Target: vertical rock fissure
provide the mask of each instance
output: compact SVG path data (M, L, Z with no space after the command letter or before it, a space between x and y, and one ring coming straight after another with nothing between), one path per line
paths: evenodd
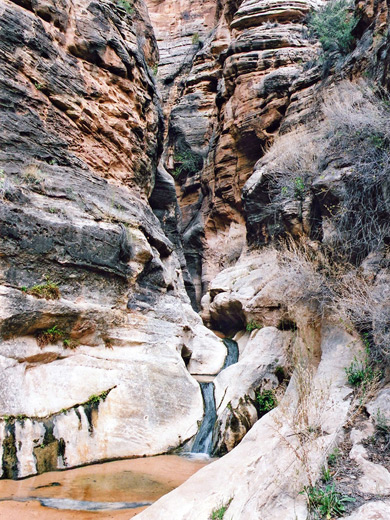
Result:
M5 437L3 443L3 453L2 462L3 478L10 479L18 478L17 477L18 472L17 453L16 445L15 426L14 422L6 425L5 430Z

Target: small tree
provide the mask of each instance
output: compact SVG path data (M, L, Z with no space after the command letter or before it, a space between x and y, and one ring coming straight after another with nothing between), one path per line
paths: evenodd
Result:
M183 174L190 177L202 169L203 165L203 161L201 157L190 149L186 149L175 154L174 159L175 163L175 167L171 174L175 178L179 178Z
M328 54L335 51L342 55L348 54L352 49L354 39L352 32L358 22L351 11L352 5L349 1L341 0L331 0L316 12L311 15L308 21L308 25L311 33L319 39L325 54Z

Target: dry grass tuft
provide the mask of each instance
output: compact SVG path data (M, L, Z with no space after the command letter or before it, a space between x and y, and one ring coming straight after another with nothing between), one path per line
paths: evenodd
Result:
M390 239L390 185L388 173L390 169L390 116L389 99L376 95L366 83L355 84L343 81L324 96L318 122L313 128L300 128L276 139L274 144L257 165L262 174L262 185L269 199L262 209L262 221L267 222L268 233L276 237L284 236L288 232L298 233L297 223L301 223L300 234L308 234L313 238L323 239L331 250L334 258L358 265L371 252L383 248ZM321 216L317 214L321 207Z
M369 351L371 360L384 366L389 365L390 358L390 287L386 283L376 286L369 282L355 270L339 278L336 288L334 298L334 312L345 324L349 324L365 337Z
M332 299L332 291L329 284L324 270L325 258L318 250L312 248L305 240L294 241L291 237L282 242L282 247L278 254L278 261L287 283L284 295L285 301L291 305L295 305L300 302L308 303L318 316L323 316L330 306Z
M315 243L302 240L297 242L290 238L284 242L278 253L278 259L285 281L284 302L293 306L300 302L308 306L319 317L328 316L341 323L348 329L355 330L361 335L368 350L370 362L385 367L390 365L390 289L389 284L386 280L378 281L374 278L363 275L362 271L351 264L334 261L329 255L326 248L322 248Z

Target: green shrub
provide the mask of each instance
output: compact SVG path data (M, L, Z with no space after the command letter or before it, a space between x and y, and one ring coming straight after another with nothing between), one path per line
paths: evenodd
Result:
M261 329L262 327L262 325L253 320L250 320L246 325L246 331L251 332L256 329Z
M225 506L223 506L217 510L212 511L211 520L219 520L224 518L224 515L227 509Z
M308 505L310 512L317 514L321 518L325 518L330 520L333 516L340 517L345 511L345 503L354 502L354 498L348 496L342 495L335 490L334 484L328 485L323 489L313 486L305 486L304 490L301 493L306 495Z
M363 361L359 361L355 358L351 363L349 367L345 368L345 369L347 375L348 383L352 385L357 387L362 386L366 386L368 382L373 381L375 374L373 368L369 365L367 360Z
M195 45L199 45L200 41L199 33L197 32L195 32L192 37L192 44Z
M30 289L25 286L21 287L21 290L37 298L43 298L49 300L55 300L60 298L61 294L57 284L53 282L46 276L46 283L32 286Z
M321 480L325 483L327 483L331 481L332 480L332 476L331 472L328 467L324 466L322 467L321 476Z
M229 500L229 501L218 509L213 510L213 511L210 517L210 520L223 520L225 514L231 503L232 499Z
M328 464L332 466L336 464L337 459L340 455L340 450L337 448L335 448L332 453L331 452L328 456Z
M294 195L295 199L299 200L303 200L307 189L303 180L302 177L296 177L294 180Z
M278 405L277 400L275 394L273 390L263 390L265 391L256 393L256 400L258 405L258 409L260 417L261 417L270 411Z
M85 404L97 404L106 399L109 393L109 390L106 390L99 394L94 394L90 396L88 400Z
M72 339L68 338L67 338L63 340L63 344L64 348L75 349L79 344L78 342Z
M120 7L124 9L129 15L133 14L134 10L132 3L127 0L116 0L116 4Z
M331 0L309 17L308 24L310 30L319 40L322 46L324 53L328 54L335 51L342 55L346 55L352 50L354 39L352 32L358 22L351 12L351 3L344 0Z
M280 197L284 199L287 197L300 201L304 200L306 194L308 190L306 183L306 179L299 177L295 177L293 178L284 178L283 180L285 184L280 187Z
M187 151L177 153L174 158L176 165L172 173L173 178L177 178L183 174L191 176L198 172L202 168L203 164L202 158L190 150L185 150Z
M60 340L63 336L64 332L57 327L57 325L54 325L54 326L48 329L40 331L37 335L37 340L39 347L43 347L49 344L53 344Z

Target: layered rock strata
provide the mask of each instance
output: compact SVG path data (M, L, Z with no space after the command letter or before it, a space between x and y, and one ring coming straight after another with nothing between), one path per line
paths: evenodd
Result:
M358 496L357 510L349 518L386 518L386 501L388 497L389 473L386 465L370 458L367 447L378 441L378 420L387 425L388 409L387 402L388 388L382 390L375 401L366 406L372 419L351 429L347 427L355 420L362 401L360 392L354 393L347 379L348 370L357 360L364 359L364 350L358 335L341 327L337 318L323 312L321 304L324 287L312 264L287 260L281 253L267 250L242 257L236 266L223 271L216 277L203 301L203 317L226 331L241 330L236 336L240 350L240 362L219 373L215 380L216 396L222 450L229 449L250 428L238 446L142 513L140 518L207 519L224 507L228 518L307 519L307 504L301 492L304 486L316 484L330 453L339 453L340 461L329 471L341 475L336 484L342 494L350 494L353 488ZM256 388L278 388L277 364L287 371L293 366L292 376L284 394L278 394L278 407L257 420L253 397ZM249 334L245 329L245 324L255 329ZM369 501L380 496L384 502Z
M114 458L168 452L195 434L204 410L200 390L186 368L195 373L217 373L223 365L227 350L221 341L206 329L192 309L185 290L176 244L166 237L147 200L155 185L156 169L161 146L162 122L156 88L150 66L156 62L157 50L143 1L131 5L123 2L13 2L5 0L0 5L1 59L0 150L0 332L1 396L0 400L1 472L2 477L22 477L43 471Z
M290 243L280 256L273 249L261 254L257 249L211 279L202 304L202 315L207 324L229 335L237 332L243 356L237 365L222 372L215 380L224 447L233 446L241 433L252 427L238 446L220 460L195 475L188 482L141 514L141 518L206 519L226 508L226 518L307 519L307 505L300 493L305 485L319 485L320 472L334 446L344 439L348 471L355 463L358 467L357 495L371 502L358 507L349 518L386 518L388 497L388 468L369 459L368 447L379 424L373 417L365 428L347 429L356 416L360 392L353 393L346 376L356 360L365 359L358 336L353 330L353 322L344 321L338 313L330 320L336 297L327 282L328 277L351 290L343 295L354 308L358 328L369 340L372 358L382 359L381 367L388 363L387 336L389 318L387 301L388 271L388 171L388 110L366 82L357 82L363 71L387 87L387 7L382 3L359 3L357 13L361 14L355 33L358 40L354 52L343 58L332 57L328 71L321 65L296 71L291 52L285 67L247 85L238 72L248 64L234 61L230 93L227 67L240 43L239 31L248 34L267 11L268 21L257 38L267 40L278 33L283 42L276 52L280 60L284 49L301 40L291 22L300 22L302 7L290 4L286 14L280 6L244 1L228 23L228 50L222 53L221 89L216 97L219 121L214 126L213 156L208 155L204 169L195 162L196 180L203 188L203 196L194 213L210 219L204 224L200 218L192 220L205 235L201 279L206 282L207 262L211 263L210 274L222 257L210 246L207 223L220 234L213 244L224 241L223 232L228 205L234 208L234 189L236 185L238 202L242 185L248 236L252 246L268 244L281 235L303 239L305 253ZM275 335L267 348L270 365L260 364L261 340L252 356L256 375L265 374L289 348L278 350L276 338L282 334L293 336L293 376L278 407L257 421L253 401L254 386L250 363L245 368L245 387L243 378L217 388L231 372L239 373L244 361L248 326L264 327L252 336ZM176 172L183 193L190 184L189 166L181 155ZM276 133L282 134L268 154L249 155L244 149L257 149L272 141ZM259 126L255 126L244 103L234 105L235 96L243 102L248 92ZM347 259L359 268L345 273L345 266L329 263L324 251L334 259ZM383 390L367 410L376 415L387 391ZM232 181L230 159L245 179L241 185ZM227 178L229 200L214 188ZM234 240L222 252L241 251L239 240ZM209 177L210 185L201 184L207 173L220 168L218 175ZM286 27L271 27L274 19L281 23L284 15L289 22ZM367 233L365 215L370 215L372 234ZM261 126L264 115L270 115L269 125ZM185 135L176 119L172 119L181 136ZM212 211L204 210L209 193ZM228 406L231 389L235 406ZM257 61L258 48L250 48ZM229 107L230 122L223 119ZM235 141L245 137L242 147ZM225 138L226 149L218 148ZM376 503L376 493L384 500ZM236 135L230 128L239 127Z
M217 271L234 263L245 246L245 230L240 193L256 162L277 132L291 99L290 84L301 75L304 63L316 56L317 48L308 39L303 21L313 4L304 2L296 3L287 1L280 3L249 1L224 2L217 12L205 3L201 17L195 10L188 20L175 25L174 21L179 15L176 11L172 18L172 29L168 33L168 22L172 7L170 2L148 3L154 26L161 39L160 46L161 57L158 77L165 93L168 128L164 157L166 166L177 180L179 201L183 217L182 224L184 247L190 270L196 284L198 301ZM193 27L203 21L203 31L198 32L200 50L193 46L191 56L186 55L183 37L189 39L187 25ZM177 62L175 75L172 60L179 45L183 56ZM181 88L173 88L167 79L173 75Z

